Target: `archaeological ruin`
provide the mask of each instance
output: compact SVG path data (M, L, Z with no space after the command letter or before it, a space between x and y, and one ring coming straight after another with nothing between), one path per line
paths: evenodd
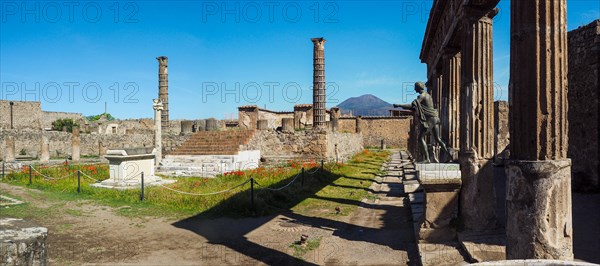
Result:
M31 186L32 165L48 166L73 163L101 163L109 166L110 178L90 186L100 189L140 189L143 201L144 186L176 183L177 178L201 177L210 180L241 171L280 166L290 162L312 162L320 172L326 162L341 167L360 152L390 150L379 172L367 172L378 178L367 181L377 185L366 189L375 200L371 203L328 198L341 204L360 205L360 211L375 206L383 213L391 206L401 208L411 217L384 220L382 213L367 218L381 224L407 223L418 256L417 265L455 264L459 261L533 264L574 263L575 251L574 193L600 193L599 124L600 20L567 32L567 0L514 0L510 2L510 74L508 101L496 99L494 93L494 21L501 11L498 7L500 0L433 0L418 58L426 65L427 75L422 82L411 82L419 93L413 103L393 105L388 115L366 116L343 113L340 107L327 102L325 38L306 38L304 45L312 45L312 103L295 103L289 110L273 110L253 104L237 106L237 119L198 118L194 119L174 119L182 108L169 100L168 56L156 57L158 65L157 94L153 101L141 103L154 113L152 118L113 119L105 113L94 119L79 113L45 111L39 101L0 100L0 158L3 172L28 172ZM25 228L34 228L39 235L17 260L36 255L44 264L48 261L46 247L47 229L15 219L0 219L0 224L15 232ZM375 229L365 227L358 233L344 235L332 229L336 237L359 242ZM319 229L341 225L351 227L340 220L310 217ZM332 218L343 212L339 209L334 212L323 211L324 217ZM57 128L55 121L71 120L74 124ZM253 208L255 180L251 178L240 186L250 182ZM303 167L290 184L300 175L304 183L305 173ZM440 129L441 142L436 140L435 129Z

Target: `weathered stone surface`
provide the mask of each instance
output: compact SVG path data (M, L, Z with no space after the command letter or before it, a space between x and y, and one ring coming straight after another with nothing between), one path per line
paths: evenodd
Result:
M71 157L72 161L76 162L80 160L81 150L81 143L80 132L79 127L73 127L72 132L72 150Z
M497 165L503 165L505 160L509 158L509 153L508 146L510 142L509 132L508 117L509 110L508 109L508 102L504 101L494 101L494 116L495 132L494 136L495 142L494 163Z
M459 194L461 183L461 175L449 174L451 172L459 172L456 170L446 170L448 169L457 168L457 165L449 164L416 164L416 169L437 169L442 168L445 170L418 170L418 179L420 184L424 191L424 213L423 222L420 227L419 234L420 240L438 243L455 239L456 237L456 228L450 223L457 218L458 210Z
M458 233L458 240L465 251L471 262L497 261L506 259L506 236L504 230L499 230L482 232L462 232Z
M459 160L462 174L461 204L460 215L465 229L469 230L480 231L494 229L497 225L495 199L495 192L493 184L494 172L491 160L478 158L475 153L467 153L462 153Z
M507 259L515 259L537 258L569 260L573 259L572 240L572 224L570 174L570 159L550 161L511 161L506 165L507 183L507 249Z
M47 137L43 135L41 141L41 146L40 163L48 163L50 158L50 154L49 151L50 147L49 146L49 142Z
M4 145L3 150L4 148L4 154L3 161L6 162L14 162L15 160L15 141L13 137L9 136L4 138Z
M294 119L292 118L283 118L282 121L282 131L287 132L293 132L294 130Z
M534 1L511 1L511 61L509 93L510 109L510 165L506 168L507 178L507 259L573 259L570 174L571 164L567 157L568 136L567 65L567 54L566 0L538 0Z
M219 129L218 122L217 120L213 118L208 118L210 119L206 119L206 131L214 131Z
M550 266L567 265L572 266L592 266L597 264L588 263L584 262L578 262L567 260L554 260L532 259L528 259L524 260L505 260L488 262L476 263L470 265L487 266Z
M362 134L365 147L366 146L375 147L380 145L381 140L384 140L388 148L392 147L394 148L407 149L408 145L408 141L411 136L409 134L412 122L412 115L410 116L405 116L387 117L381 116L373 117L365 116L361 117L361 126L360 130ZM338 122L339 124L338 131L349 133L356 132L356 117L341 117Z
M161 56L156 58L158 60L159 64L158 74L159 78L158 91L158 97L161 101L163 105L163 110L161 114L161 121L162 131L167 132L169 131L169 122L168 87L168 57L164 56Z
M325 70L324 47L326 40L323 38L313 38L310 40L314 43L313 56L313 106L314 110L313 121L313 128L320 130L326 129L326 95Z
M599 171L600 151L598 146L599 124L599 96L600 46L600 19L568 33L569 56L568 67L569 71L568 78L569 90L568 94L569 110L568 114L569 128L569 140L568 157L572 159L572 183L574 191L600 191L600 175Z
M260 130L269 130L268 121L269 120L261 119L257 121L257 129Z
M442 135L448 146L458 151L460 147L460 97L461 82L460 84L461 66L461 54L459 49L454 49L450 48L445 50L443 57L443 86L445 89L442 96L442 104L441 109L446 110L441 118L442 122Z
M48 255L46 241L48 234L47 228L41 227L31 222L20 219L8 218L0 219L0 264L5 265L48 265Z

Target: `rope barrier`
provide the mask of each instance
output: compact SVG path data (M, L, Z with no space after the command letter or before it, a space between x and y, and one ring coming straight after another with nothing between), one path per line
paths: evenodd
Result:
M171 191L182 194L196 196L204 196L215 195L228 192L244 185L251 181L249 179L240 184L225 190L215 192L207 193L196 193L186 192L178 190L159 184L157 185Z
M83 174L83 176L88 178L96 182L100 182L100 180L94 178L81 171L80 172L82 176Z
M74 172L71 173L59 178L55 178L44 174L38 171L38 170L31 166L29 166L33 171L39 174L43 177L48 180L60 180L68 177L74 174Z
M293 179L292 181L291 181L287 184L279 188L277 188L275 189L264 186L255 181L256 184L266 190L275 191L277 191L282 190L286 188L296 181L297 179L301 174L302 173L298 173Z
M317 167L314 171L310 172L307 171L307 174L312 175L314 174L321 169L321 167Z

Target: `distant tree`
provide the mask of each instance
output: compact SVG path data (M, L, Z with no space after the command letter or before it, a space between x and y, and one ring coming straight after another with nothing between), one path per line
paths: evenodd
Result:
M66 127L68 132L72 132L73 128L74 127L78 127L79 125L73 121L74 120L70 118L67 118L63 119L58 119L53 122L52 123L52 130L58 131L62 131L62 127Z
M107 113L103 113L101 114L88 116L85 118L89 121L95 121L100 120L102 116L107 117L105 118L109 121L112 121L116 119L116 118L111 115L112 114Z

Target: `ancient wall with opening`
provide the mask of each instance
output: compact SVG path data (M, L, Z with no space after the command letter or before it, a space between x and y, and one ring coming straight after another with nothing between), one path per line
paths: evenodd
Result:
M599 168L598 129L599 113L598 104L600 86L599 82L600 58L600 19L568 33L569 53L568 95L569 105L569 145L568 156L572 161L572 177L573 189L577 191L596 190L600 189Z

